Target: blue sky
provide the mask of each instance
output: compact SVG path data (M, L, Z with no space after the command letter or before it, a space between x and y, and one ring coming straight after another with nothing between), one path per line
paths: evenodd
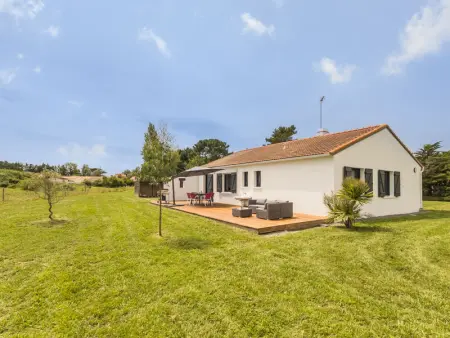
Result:
M105 1L0 0L0 159L12 161L60 163L71 161L104 167L111 174L141 164L140 151L148 122L166 122L179 147L190 146L202 138L219 138L229 143L232 151L262 145L273 129L280 125L296 124L299 138L313 136L319 127L319 97L325 95L324 126L331 131L339 131L387 122L413 151L423 144L442 140L446 148L450 148L450 0L357 1L261 0L193 1L139 0L125 3Z

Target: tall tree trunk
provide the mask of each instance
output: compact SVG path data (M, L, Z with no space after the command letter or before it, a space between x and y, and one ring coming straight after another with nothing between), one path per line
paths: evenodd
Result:
M160 206L159 221L159 236L163 237L162 236L162 187L160 190L160 198L159 202Z
M48 201L49 205L49 210L48 208L49 214L49 219L52 220L53 220L52 204L50 201Z
M172 197L174 207L176 203L175 202L175 185L174 178L172 178Z
M351 228L352 226L352 221L350 220L345 221L344 223L346 227L347 228Z

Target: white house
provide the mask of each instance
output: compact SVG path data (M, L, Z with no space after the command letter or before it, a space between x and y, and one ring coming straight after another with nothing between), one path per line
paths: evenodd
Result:
M201 191L206 192L214 191L214 202L239 205L235 197L245 195L255 199L264 198L271 200L283 200L293 202L295 212L316 215L326 215L327 211L323 203L323 196L340 188L344 177L351 176L364 180L373 188L374 196L373 200L363 211L373 216L380 216L418 212L422 206L422 166L395 134L388 125L379 125L359 129L322 135L309 138L296 140L239 151L210 163L206 167L224 169L213 174L198 177L180 178L175 179L176 200L185 200L187 192Z

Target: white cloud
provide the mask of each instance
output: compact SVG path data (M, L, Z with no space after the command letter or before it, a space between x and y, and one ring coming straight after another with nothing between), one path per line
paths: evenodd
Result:
M158 49L165 57L169 58L171 57L171 53L169 49L165 40L159 36L155 34L152 30L146 27L144 27L139 31L138 36L138 40L140 40L155 43L155 44Z
M350 82L353 72L357 69L356 65L347 64L343 65L336 65L336 62L330 58L324 57L319 63L315 65L316 70L322 72L330 77L330 81L332 84L345 83Z
M414 14L405 26L400 38L400 51L392 54L386 60L382 72L386 75L393 75L401 73L408 63L420 59L429 54L433 54L438 53L444 43L450 41L450 0L439 0L441 1L430 3L421 9L421 11Z
M52 25L48 27L44 32L50 35L51 37L56 38L59 36L60 32L60 28L57 26Z
M16 75L18 69L2 69L4 70L0 70L0 85L7 85L9 84L15 79Z
M74 106L78 108L81 108L83 106L84 102L75 100L69 100L68 103L69 104Z
M78 163L87 163L87 162L91 163L97 159L107 156L106 148L104 144L95 144L91 146L82 146L77 143L69 143L68 145L57 147L57 152L69 160Z
M0 13L5 13L13 17L17 20L20 19L25 18L34 19L38 13L43 10L44 4L42 0L0 0Z
M33 70L36 74L40 74L42 70L40 66L36 66Z
M276 7L278 8L282 8L284 5L284 0L272 0Z
M18 53L17 56L18 59L20 60L24 58L24 55L22 53Z
M244 33L252 32L257 35L260 36L266 34L270 36L274 36L275 29L274 25L271 25L267 26L257 19L252 16L248 13L244 13L241 15L241 19L245 25L244 29L243 30Z

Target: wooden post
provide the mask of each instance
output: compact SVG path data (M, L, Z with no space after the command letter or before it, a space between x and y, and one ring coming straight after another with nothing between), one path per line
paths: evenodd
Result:
M162 189L160 189L159 198L159 205L160 209L159 218L159 236L163 237L162 236Z
M173 199L172 197L173 201L173 205L175 206L175 186L174 179L172 176L172 191Z

